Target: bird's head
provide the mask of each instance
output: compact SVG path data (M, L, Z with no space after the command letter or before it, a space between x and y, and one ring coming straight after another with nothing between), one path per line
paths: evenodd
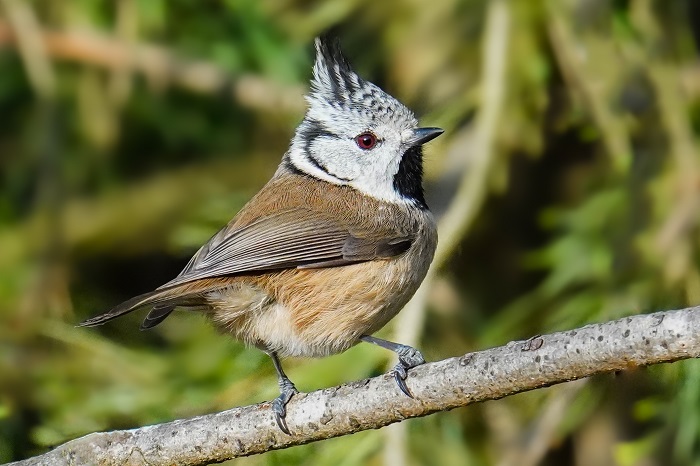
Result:
M287 156L294 168L310 176L338 185L347 185L375 198L390 202L410 203L427 209L423 196L422 183L423 166L421 146L444 132L438 128L419 128L414 114L400 102L377 86L358 77L342 54L336 40L323 36L315 40L316 54L310 93L307 97L308 109L304 119L297 129Z

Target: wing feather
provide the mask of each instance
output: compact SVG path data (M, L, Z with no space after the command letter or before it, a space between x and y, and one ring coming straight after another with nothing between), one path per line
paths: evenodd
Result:
M276 212L243 226L229 225L216 234L195 254L180 275L160 288L169 287L196 280L221 276L292 268L310 268L336 266L380 258L385 258L402 253L410 246L411 238L380 237L350 231L349 227L342 222L310 209L298 207Z

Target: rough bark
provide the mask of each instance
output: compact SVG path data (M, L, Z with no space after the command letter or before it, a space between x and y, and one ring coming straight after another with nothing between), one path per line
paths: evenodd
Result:
M410 371L407 383L415 398L402 396L391 376L385 375L296 396L289 402L287 421L293 435L283 434L276 425L268 403L236 408L217 413L134 429L90 434L67 443L43 455L11 464L22 465L202 465L349 434L363 430L375 429L410 418L417 417L598 374L620 371L636 367L700 356L700 307L633 316L606 323L590 325L573 330L534 337L528 340L512 342L504 346L426 364Z

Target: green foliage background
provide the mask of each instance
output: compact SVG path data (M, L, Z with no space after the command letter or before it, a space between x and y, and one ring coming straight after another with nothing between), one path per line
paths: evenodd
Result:
M0 5L0 462L24 458L91 431L139 426L271 399L278 393L273 368L264 354L217 335L199 316L180 313L151 332L139 333L136 314L99 329L76 329L74 324L131 296L152 289L174 276L200 244L223 225L271 175L303 113L302 95L310 75L313 36L330 28L341 38L346 54L361 74L415 109L425 124L446 128L446 134L431 144L426 155L428 201L436 212L475 212L440 240L450 245L428 290L426 313L413 334L429 359L439 359L544 333L643 312L700 303L699 235L700 7L694 0L492 0L303 1L299 0L1 0ZM607 465L700 464L700 364L689 361L545 389L373 431L237 461L244 464L546 464ZM287 360L287 372L301 390L308 391L384 372L392 356L366 344L325 360ZM505 71L489 76L488 60L501 59ZM489 85L502 95L500 104L488 95ZM400 317L385 334L403 331ZM506 53L490 57L501 39Z

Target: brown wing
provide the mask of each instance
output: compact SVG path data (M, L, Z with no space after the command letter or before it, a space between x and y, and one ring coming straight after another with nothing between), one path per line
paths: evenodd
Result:
M275 213L238 228L229 225L218 233L196 253L178 277L160 287L167 288L200 279L237 274L293 268L310 268L338 266L381 258L388 258L402 253L410 247L411 237L380 237L376 234L351 232L348 227L324 214L309 209L297 207Z
M254 203L259 210L274 213L257 219L251 209L244 208L231 223L220 231L196 253L178 277L154 291L133 298L116 306L107 312L82 322L81 326L99 325L144 306L155 306L141 328L148 328L164 320L174 308L181 305L195 307L202 305L201 290L186 290L179 286L199 279L292 268L313 268L337 266L376 259L386 259L400 254L409 248L413 240L414 227L401 212L370 198L364 198L357 204L348 201L348 195L355 194L348 188L304 179L302 184L298 176L288 174L275 178L257 194ZM334 218L321 212L339 212L339 218Z

